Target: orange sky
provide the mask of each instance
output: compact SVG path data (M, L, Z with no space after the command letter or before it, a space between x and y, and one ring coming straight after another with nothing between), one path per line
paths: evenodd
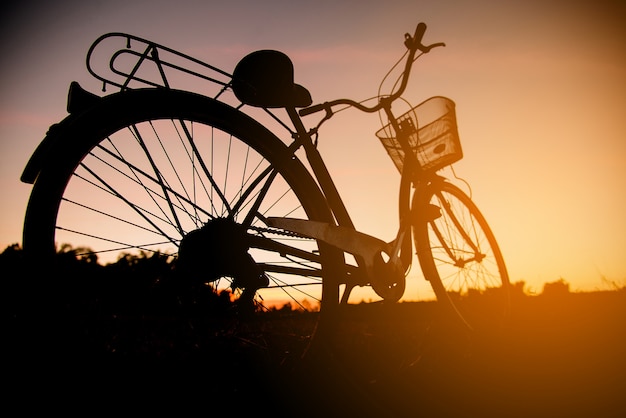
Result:
M171 46L230 71L242 55L259 48L280 49L293 58L297 82L309 88L316 103L341 97L364 99L376 95L379 81L403 51L403 33L412 32L419 21L428 23L426 42L446 41L447 47L435 50L417 63L405 96L415 105L431 95L446 95L456 102L460 134L466 158L454 166L457 174L471 183L474 198L492 226L501 245L513 281L525 280L531 290L540 292L543 284L564 277L575 291L611 288L602 278L626 285L626 77L626 7L620 1L600 0L588 3L565 1L325 1L230 1L218 6L188 0L143 2L112 0L99 7L83 1L55 2L55 7L28 0L3 5L0 29L0 183L4 196L0 204L0 248L21 241L21 224L31 185L20 184L19 177L28 158L50 125L64 118L68 84L74 79L97 94L102 86L85 71L84 59L88 47L100 34L113 31L128 32ZM319 144L359 229L391 241L396 225L395 195L399 176L374 135L381 125L377 117L352 111L339 114L324 126ZM421 277L416 265L411 276Z

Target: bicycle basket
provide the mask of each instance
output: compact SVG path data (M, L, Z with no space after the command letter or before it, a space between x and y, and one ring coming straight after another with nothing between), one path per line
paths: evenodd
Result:
M436 171L457 161L462 158L462 151L456 122L455 105L453 101L444 97L436 96L430 98L411 109L397 119L402 135L407 139L408 145L416 156L421 169L425 171ZM380 129L376 134L399 171L402 173L405 157L405 153L390 123Z

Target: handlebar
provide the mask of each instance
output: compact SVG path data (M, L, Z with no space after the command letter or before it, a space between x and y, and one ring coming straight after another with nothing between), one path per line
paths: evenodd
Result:
M409 33L405 33L405 39L404 44L409 50L400 86L396 92L380 100L376 106L369 107L350 99L339 99L314 105L299 110L299 116L305 116L325 110L328 116L332 113L332 106L345 105L351 106L368 113L376 112L383 108L386 104L392 102L401 96L405 90L410 72L416 53L419 49L422 53L427 53L435 47L444 46L446 44L441 42L428 45L422 45L422 39L428 26L424 22L419 22L412 37Z

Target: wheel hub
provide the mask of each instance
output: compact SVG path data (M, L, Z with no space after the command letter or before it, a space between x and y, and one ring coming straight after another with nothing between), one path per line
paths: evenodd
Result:
M226 218L214 218L200 228L190 232L181 240L177 263L177 268L185 274L197 280L212 282L223 277L229 277L233 279L232 288L252 288L257 289L268 285L267 278L249 253L248 236L244 227Z

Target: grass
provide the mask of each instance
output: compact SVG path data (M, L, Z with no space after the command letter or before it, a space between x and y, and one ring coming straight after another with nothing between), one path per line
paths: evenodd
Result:
M444 417L596 417L625 416L626 406L621 397L626 383L626 292L622 289L614 291L517 296L514 301L514 314L506 326L476 335L469 345L462 335L449 330L440 318L437 303L364 304L351 306L345 311L329 350L327 345L310 345L317 313L299 313L285 310L267 313L252 321L230 316L220 318L155 316L76 316L66 312L14 321L7 358L5 379L11 379L14 399L39 393L70 402L78 393L96 400L116 403L125 398L129 405L139 403L148 409L176 399L180 408L200 406L209 414L224 402L235 417L266 411L274 416L307 417L325 416ZM310 348L305 357L299 355L306 348Z

